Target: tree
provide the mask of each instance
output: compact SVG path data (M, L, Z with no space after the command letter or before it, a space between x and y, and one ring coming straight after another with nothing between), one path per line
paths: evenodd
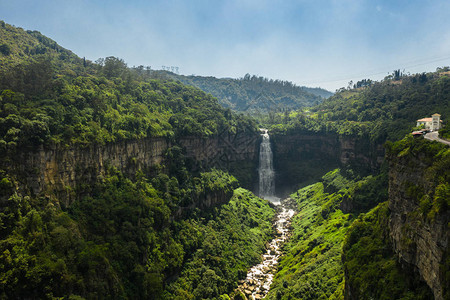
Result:
M0 45L0 53L5 54L3 55L7 56L9 55L11 51L9 45L5 44L1 44L3 45Z
M393 73L393 78L395 81L399 80L402 75L401 71L400 70L399 68L398 70L394 70Z
M102 73L109 79L117 77L122 77L127 70L127 64L122 59L111 56L104 59L104 64L102 69Z

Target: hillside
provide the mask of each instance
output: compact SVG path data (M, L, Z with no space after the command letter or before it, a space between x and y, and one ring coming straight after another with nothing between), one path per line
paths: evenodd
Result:
M49 38L36 31L29 30L25 31L21 28L16 27L5 23L4 21L0 21L0 31L1 35L0 46L0 72L9 71L20 65L32 62L44 55L55 63L62 72L63 65L67 67L65 71L72 72L80 71L79 67L83 65L83 60L74 54L69 50L65 49Z
M285 248L286 254L282 259L268 299L345 299L364 299L431 299L431 290L412 272L403 272L401 265L397 264L395 255L386 232L389 215L385 201L370 213L358 215L358 209L346 210L345 202L353 202L365 205L369 202L375 203L386 200L388 188L380 188L385 179L371 176L358 180L352 179L341 170L335 170L323 176L322 181L301 189L291 195L298 205L299 211L293 222L293 235Z
M222 105L235 111L253 114L258 113L266 113L270 111L281 111L297 109L303 107L310 107L322 102L326 98L330 97L332 93L320 88L311 88L298 86L288 81L274 80L247 74L243 78L237 79L194 76L185 76L163 71L157 71L160 75L177 80L185 84L199 88L217 98Z
M448 67L433 72L404 76L399 71L379 82L364 80L324 100L290 83L247 75L241 79L219 79L211 77L182 76L142 67L129 68L121 58L107 57L94 63L81 58L36 31L27 31L0 21L0 298L49 299L233 299L241 299L236 291L250 267L260 262L270 240L280 234L271 224L277 208L242 187L255 190L261 138L255 118L241 113L255 114L269 129L278 194L290 194L290 202L298 211L291 224L291 238L284 246L268 299L432 299L440 300L449 298L449 189L450 151L447 146L408 135L418 119L439 112L447 126L439 132L448 136L450 116L450 79Z
M225 171L234 169L251 187L256 154L257 130L254 121L222 107L215 98L196 88L172 81L152 78L146 71L129 68L123 60L109 56L95 64L80 58L39 33L1 23L0 112L0 298L29 298L50 299L60 297L74 298L171 299L179 297L215 298L232 292L249 267L258 262L265 244L272 235L271 221L274 211L268 202L239 187L238 180Z
M255 113L289 110L312 106L322 102L324 98L330 97L332 93L320 88L299 87L292 83L287 81L274 80L261 77L247 75L240 79L221 79L213 77L185 76L165 71L158 71L136 67L129 68L127 74L122 74L123 80L127 76L154 79L164 79L178 81L184 84L198 88L216 97L221 105L238 112ZM8 86L4 81L12 81L24 72L22 68L26 64L32 64L43 60L52 61L52 68L57 68L60 75L77 75L84 74L99 75L99 69L104 62L108 63L105 77L111 76L110 72L122 72L115 69L125 66L125 62L119 59L115 61L99 59L96 64L78 57L69 50L63 48L55 42L37 31L25 30L1 22L2 40L0 46L0 71L6 72L2 77L3 85ZM35 68L35 72L42 73L39 69L43 65ZM11 75L7 75L11 70L15 72Z
M269 120L272 124L273 132L283 133L302 130L316 132L331 132L343 135L367 136L371 141L383 143L386 139L392 141L400 139L416 125L416 120L438 113L442 115L443 124L448 124L450 120L450 78L447 66L434 72L410 75L404 75L398 78L390 76L379 82L365 81L371 83L360 87L356 87L348 89L342 89L334 95L323 102L309 110L293 112L278 115Z
M220 106L217 100L196 88L188 87L172 81L156 80L144 73L128 68L123 60L113 57L109 57L94 64L79 58L37 32L23 30L3 23L0 28L3 48L10 49L1 53L0 86L1 93L0 136L2 150L19 145L58 144L88 144L94 142L102 144L127 139L138 139L148 137L175 137L181 135L209 136L225 132L235 132L239 130L256 131L254 123L249 119L235 115Z
M450 78L446 67L433 72L398 77L389 76L382 81L342 90L312 109L274 115L270 120L274 146L275 169L282 170L278 176L280 185L290 182L290 187L295 186L293 178L302 179L301 186L319 181L290 196L298 202L299 216L293 223L293 238L285 247L287 254L282 260L269 299L448 299L448 293L448 218L448 146L413 137L409 134L416 125L416 120L437 112L442 115L444 127L439 133L447 137L450 108ZM341 166L341 173L333 171L320 178L320 174ZM407 134L406 138L393 144L387 141L395 141ZM387 159L383 158L385 144L387 148Z

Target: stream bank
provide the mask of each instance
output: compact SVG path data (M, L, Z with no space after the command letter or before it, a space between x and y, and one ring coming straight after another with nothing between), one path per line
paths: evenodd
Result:
M259 264L252 267L248 272L245 280L241 280L237 289L237 294L244 294L247 299L255 300L264 298L268 293L275 274L277 270L278 261L282 254L282 247L288 240L291 234L291 220L296 211L296 202L290 198L287 198L280 201L280 205L277 205L277 215L273 224L275 235L274 239L266 244L266 253L262 255L262 262Z

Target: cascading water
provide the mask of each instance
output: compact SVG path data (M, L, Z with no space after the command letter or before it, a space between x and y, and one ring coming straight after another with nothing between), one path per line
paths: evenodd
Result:
M267 129L261 129L262 133L262 141L260 145L259 170L258 168L259 178L259 196L272 202L279 204L279 198L275 197L275 173L273 167L273 156L271 148L270 138Z
M263 261L259 264L254 266L248 271L246 279L239 282L238 291L245 294L248 299L256 300L264 298L267 294L274 277L279 258L282 254L281 250L281 246L286 242L289 237L289 230L291 219L295 213L294 209L287 207L292 205L292 199L288 198L281 201L275 195L275 173L273 167L273 156L271 148L270 139L267 129L261 129L262 135L262 141L260 145L259 170L258 168L259 178L259 196L277 205L278 214L274 226L276 233L276 237L269 243L265 254L263 254Z

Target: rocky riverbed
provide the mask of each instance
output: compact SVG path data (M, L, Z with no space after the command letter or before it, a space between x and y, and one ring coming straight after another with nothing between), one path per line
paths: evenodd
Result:
M278 213L273 226L274 226L276 236L266 247L266 252L263 256L263 261L250 269L245 280L240 280L238 290L244 294L249 299L263 299L267 294L277 269L278 259L282 255L281 246L287 241L290 236L290 229L291 219L295 213L295 203L291 198L281 200L281 205L278 206Z

